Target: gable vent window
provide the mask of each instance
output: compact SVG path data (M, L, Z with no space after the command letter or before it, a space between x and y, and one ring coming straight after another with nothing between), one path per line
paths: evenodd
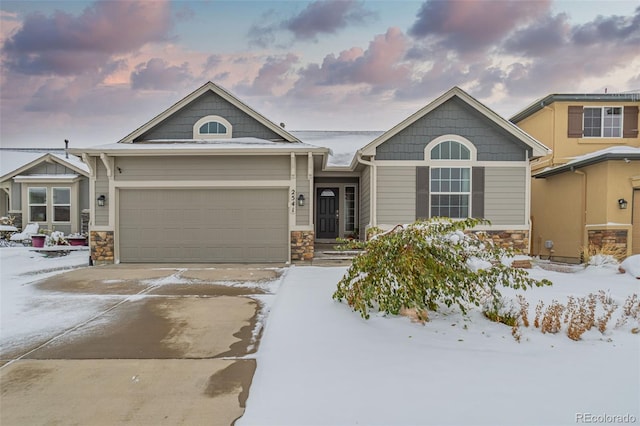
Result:
M227 128L222 124L216 121L211 121L213 122L209 122L202 125L199 130L200 134L226 134L227 132Z
M431 160L470 160L471 155L470 151L467 147L460 143L455 141L444 141L434 147L431 151Z
M193 135L194 139L223 139L232 137L232 124L222 117L218 116L206 116L198 120L193 127Z

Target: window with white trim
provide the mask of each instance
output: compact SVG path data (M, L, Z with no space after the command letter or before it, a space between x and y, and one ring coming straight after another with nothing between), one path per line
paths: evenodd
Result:
M29 218L29 222L47 222L47 187L30 187L28 190L28 200Z
M70 201L71 195L71 191L69 187L52 187L53 213L53 222L71 222L71 205Z
M471 171L470 167L432 167L430 174L430 204L431 208L430 215L432 217L438 216L442 217L459 218L466 218L470 216L471 176Z
M601 137L605 138L622 137L622 123L623 111L622 107L584 107L583 116L583 131L584 137Z
M232 137L232 127L231 123L222 117L215 115L211 115L200 118L193 126L193 135L194 139L224 139Z

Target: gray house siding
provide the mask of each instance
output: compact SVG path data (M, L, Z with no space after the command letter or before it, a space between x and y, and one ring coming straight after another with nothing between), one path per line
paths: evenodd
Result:
M11 182L11 203L10 210L14 210L19 211L22 209L22 183Z
M38 174L45 175L53 175L78 174L77 172L62 165L57 163L45 163L43 162L33 167L27 171L20 174L25 175L34 175Z
M160 180L169 181L192 180L290 180L290 159L289 155L273 156L182 156L170 158L162 157L117 157L115 165L115 180L139 181Z
M301 193L306 198L305 206L297 206L296 211L296 225L309 225L309 216L310 200L313 195L309 193L310 183L308 177L308 166L307 168L308 161L307 157L297 156L296 159L296 199Z
M526 201L526 188L527 170L523 167L487 167L485 170L485 188L484 192L485 218L491 221L493 225L514 225L526 223L525 211Z
M524 161L527 147L521 142L463 101L454 97L438 107L376 148L376 160L424 160L424 148L429 142L437 137L447 134L454 134L462 136L471 141L477 147L477 161Z
M233 138L248 137L253 137L270 140L283 140L280 136L229 102L214 93L209 91L189 104L134 140L134 142L145 140L170 139L193 139L193 126L201 118L210 115L217 115L232 123L232 134Z
M378 223L383 224L396 224L411 223L415 221L416 203L416 171L415 167L377 167L377 213Z
M101 161L97 161L95 169L96 173L95 192L96 198L102 195L109 197L109 185L107 173L105 166ZM109 203L114 201L107 199L106 205L103 207L99 207L96 200L91 200L94 204L94 210L95 214L94 223L97 226L107 226L109 223Z
M359 226L361 239L364 239L366 226L370 223L370 205L371 189L370 180L371 174L370 167L366 166L362 173L360 181L360 195Z
M89 181L86 177L80 181L79 186L79 207L81 210L90 209L89 194L90 194L89 189Z

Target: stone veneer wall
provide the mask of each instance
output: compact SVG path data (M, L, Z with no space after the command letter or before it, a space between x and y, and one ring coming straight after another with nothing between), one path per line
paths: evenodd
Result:
M483 231L483 233L487 235L489 239L491 239L495 245L505 248L510 248L521 254L529 254L529 230L505 230L503 231Z
M595 248L601 248L605 245L609 244L621 249L626 253L628 252L628 231L625 229L615 229L611 230L588 230L588 243L589 247L593 246Z
M91 258L94 264L93 265L114 263L114 231L90 231L90 242Z
M291 231L291 261L300 260L312 260L314 256L314 245L315 235L314 231Z

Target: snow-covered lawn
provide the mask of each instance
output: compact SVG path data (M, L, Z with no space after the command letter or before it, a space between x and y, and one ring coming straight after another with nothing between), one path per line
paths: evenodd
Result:
M629 323L619 328L614 327L625 300L629 295L640 293L640 280L608 268L592 268L574 273L561 273L535 269L529 271L534 278L549 278L555 285L521 292L502 290L505 296L524 295L530 303L530 321L535 315L535 305L540 299L548 303L555 299L566 304L568 296L582 296L604 290L619 307L604 335L594 329L584 334L582 341L572 341L562 332L555 335L543 334L536 328L521 328L521 343L513 340L510 327L488 321L476 309L466 318L454 310L433 314L426 325L410 322L409 318L374 315L365 321L345 304L333 301L331 296L346 268L293 267L267 289L278 294L257 296L269 309L264 334L257 354L258 366L251 388L245 415L236 423L240 426L261 425L566 425L606 420L610 423L640 423L640 334L630 333L638 324ZM44 292L36 288L37 281L62 271L87 266L87 252L77 252L58 258L45 258L24 248L1 248L0 253L0 345L3 351L15 345L36 342L88 320L124 296L105 296Z
M59 257L47 257L32 251L27 247L2 247L0 251L0 348L4 352L16 346L22 346L28 342L32 344L40 341L89 319L104 306L110 303L107 296L76 295L45 293L35 288L36 283L45 278L70 270L88 266L88 251L72 251L68 255Z
M586 423L595 419L640 421L640 335L631 333L631 323L614 330L617 314L609 322L609 330L603 335L594 329L584 334L581 341L570 340L565 334L543 334L536 328L522 329L521 344L514 341L510 327L486 320L478 310L465 318L454 310L437 314L424 326L403 317L373 316L365 321L345 304L333 301L331 296L346 268L293 267L288 271L271 310L257 356L258 366L251 388L245 415L236 423L241 426L255 425L564 425ZM640 292L640 281L611 269L589 269L575 273L562 273L533 269L531 276L553 280L554 286L520 292L529 300L532 323L537 300L567 302L567 296L584 296L604 289L618 305L622 306L627 296ZM502 294L513 296L517 292L504 290Z

